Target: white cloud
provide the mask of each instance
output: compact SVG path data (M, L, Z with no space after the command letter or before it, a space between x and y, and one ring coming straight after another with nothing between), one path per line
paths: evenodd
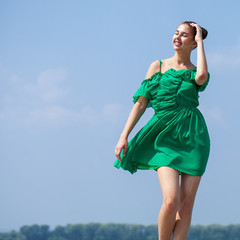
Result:
M73 121L73 119L75 119L79 118L78 114L71 111L67 109L65 109L59 106L49 106L44 108L31 111L27 120L28 123L46 123L56 125L61 125L67 122Z
M112 104L107 104L99 111L91 107L87 106L83 107L80 111L76 111L61 107L62 106L53 105L38 109L31 111L28 116L26 120L27 123L36 124L45 124L58 127L59 126L67 125L75 123L82 123L90 125L95 125L100 123L107 122L111 124L114 124L120 121L127 116L128 112L124 106L120 104L114 104L110 103Z
M31 111L27 120L28 123L39 124L45 123L44 124L57 126L68 125L75 123L82 123L82 122L91 124L95 124L100 120L95 111L91 108L87 106L81 109L79 112L77 111L72 110L55 105L51 105L43 108Z
M64 95L66 92L66 88L61 87L61 85L65 79L66 77L66 71L62 69L50 69L41 73L37 79L36 83L34 84L29 84L24 87L24 88L27 92L36 96L39 96L42 100L47 101L52 101L57 99Z
M76 123L83 123L87 125L106 124L116 124L126 119L128 114L130 113L129 109L123 105L118 103L109 103L104 105L100 108L96 108L86 105L79 110L63 107L61 104L61 97L67 93L65 81L67 75L65 69L49 69L40 73L38 77L31 80L31 83L26 84L26 79L21 79L15 74L6 69L0 64L1 90L2 94L1 99L3 106L0 112L0 119L9 122L13 122L17 119L20 124L40 125L59 126L64 126ZM23 94L23 92L27 93L29 94Z

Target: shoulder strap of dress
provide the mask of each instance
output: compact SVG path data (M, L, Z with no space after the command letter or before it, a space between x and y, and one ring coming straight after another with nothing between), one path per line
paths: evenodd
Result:
M160 59L159 60L160 63L159 68L159 72L161 72L161 63L162 63Z

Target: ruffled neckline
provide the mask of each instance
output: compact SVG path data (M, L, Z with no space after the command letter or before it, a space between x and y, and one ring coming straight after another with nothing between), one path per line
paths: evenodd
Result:
M159 74L160 75L164 75L168 72L170 71L177 72L183 71L184 72L189 72L197 69L197 67L190 69L181 69L177 70L173 68L168 69L168 70L163 73L160 72L160 71L153 74L150 78L144 79L144 82L146 80L150 80L154 77Z
M175 71L173 72L184 71L188 71L195 70L197 67L190 69L181 69L177 70L172 68L169 69L163 73L161 74L164 74L170 70Z

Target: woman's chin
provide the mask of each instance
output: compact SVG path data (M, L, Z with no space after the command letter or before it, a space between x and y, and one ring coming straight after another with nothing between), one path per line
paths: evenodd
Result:
M173 49L176 51L181 50L181 48L182 47L178 46L173 45Z

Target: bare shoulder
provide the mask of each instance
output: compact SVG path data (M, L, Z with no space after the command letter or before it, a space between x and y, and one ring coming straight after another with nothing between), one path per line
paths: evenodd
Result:
M144 79L147 79L151 77L151 76L157 72L159 72L160 68L160 62L159 60L155 60L155 61L151 63L146 75L146 78Z
M172 58L169 58L161 60L161 72L163 73L169 69L170 68L172 68L172 63L171 65Z

